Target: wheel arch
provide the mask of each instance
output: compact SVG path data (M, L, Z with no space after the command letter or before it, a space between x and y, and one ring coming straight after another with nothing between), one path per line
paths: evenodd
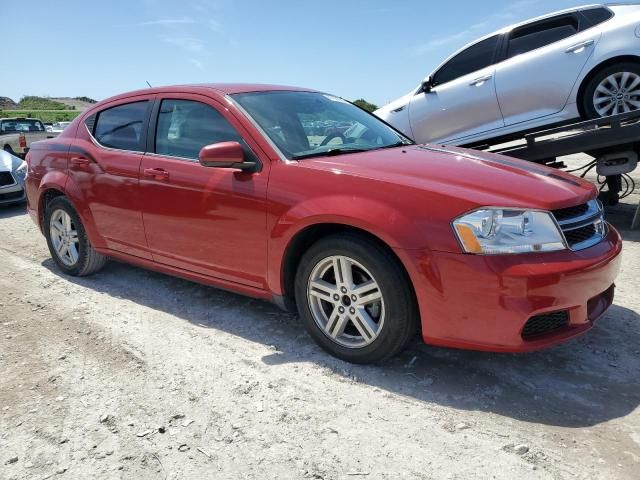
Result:
M300 261L305 252L315 243L328 236L340 233L351 233L376 243L390 254L400 267L410 288L417 309L418 305L414 284L404 262L390 245L378 236L364 229L346 223L316 223L304 227L293 235L285 248L280 268L280 277L282 296L282 305L288 310L295 311L295 297L294 293L296 272Z
M64 191L60 187L54 186L46 187L41 191L38 200L38 217L39 227L41 231L45 231L43 229L45 213L48 205L53 199L61 196L65 196Z
M581 118L586 118L586 113L583 106L583 99L587 85L600 71L613 65L626 62L634 62L640 64L640 56L634 55L617 55L601 62L590 70L583 78L578 89L576 96L576 104Z

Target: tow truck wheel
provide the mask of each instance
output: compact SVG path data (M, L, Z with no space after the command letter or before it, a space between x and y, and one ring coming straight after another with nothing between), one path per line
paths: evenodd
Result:
M625 62L610 66L600 71L590 80L585 89L582 101L583 110L587 117L592 119L631 112L640 109L640 64Z

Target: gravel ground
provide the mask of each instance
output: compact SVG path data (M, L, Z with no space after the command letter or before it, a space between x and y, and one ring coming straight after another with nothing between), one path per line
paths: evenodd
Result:
M311 340L296 320L269 304L115 262L93 277L78 279L59 274L50 258L43 238L21 208L0 209L0 479L200 479L204 478L345 479L360 478L383 479L637 479L640 471L640 347L638 275L640 260L640 232L627 231L638 195L607 211L609 218L621 228L625 239L623 264L614 305L589 334L562 346L531 354L513 355L458 351L425 346L416 341L405 353L383 366L353 366L326 355Z

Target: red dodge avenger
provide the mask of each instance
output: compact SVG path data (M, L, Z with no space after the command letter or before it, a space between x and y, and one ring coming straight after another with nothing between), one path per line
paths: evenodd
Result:
M284 308L296 309L306 328L319 345L340 359L360 363L381 361L399 352L418 332L427 344L493 351L529 351L561 342L588 330L612 303L615 278L620 266L621 237L605 220L594 185L562 172L497 155L433 145L418 145L379 119L337 96L300 88L239 84L213 84L146 89L109 98L83 113L57 138L34 143L29 153L26 186L30 214L45 236L53 259L65 274L82 276L97 272L109 257L276 303Z

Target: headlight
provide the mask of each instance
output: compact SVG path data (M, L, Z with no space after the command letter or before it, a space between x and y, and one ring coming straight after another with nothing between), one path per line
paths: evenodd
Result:
M546 252L566 249L564 238L550 212L538 211L494 208L490 207L474 211L457 218L453 223L454 230L465 252L477 254L508 254L534 252Z
M25 161L21 161L23 162L16 168L15 172L18 176L22 177L26 176L27 168L27 164Z

